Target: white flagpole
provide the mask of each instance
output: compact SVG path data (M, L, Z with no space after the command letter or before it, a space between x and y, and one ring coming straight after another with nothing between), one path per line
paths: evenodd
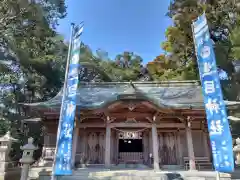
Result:
M58 143L60 134L62 117L62 113L64 109L63 105L65 100L66 94L65 96L66 91L68 75L69 70L69 66L71 55L72 46L73 34L74 29L75 25L74 23L71 23L71 31L69 45L68 49L68 53L66 65L65 74L65 78L63 88L62 97L63 95L62 100L60 114L58 126L57 136L56 145L53 164L52 167L52 173L51 180L56 180L56 178L54 174L55 164L56 160L56 156L58 147Z

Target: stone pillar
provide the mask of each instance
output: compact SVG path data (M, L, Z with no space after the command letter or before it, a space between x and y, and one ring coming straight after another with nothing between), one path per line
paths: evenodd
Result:
M158 170L160 169L159 166L159 160L158 147L159 147L158 143L159 145L158 140L158 136L157 131L156 124L153 124L152 127L152 135L153 151L153 162L154 160L153 164L154 170Z
M4 136L0 138L0 176L4 177L8 169L9 168L14 167L9 156L9 154L11 150L12 143L18 141L10 136L10 132L7 132Z
M187 146L188 150L189 166L189 170L196 170L195 158L194 151L193 141L192 139L191 124L189 117L187 120L186 129Z
M111 127L110 129L109 124L107 124L106 130L106 134L105 139L106 137L105 141L106 145L105 143L105 166L106 168L110 168L111 164L110 157L112 156L110 155L111 149L110 151L111 143Z
M21 176L20 180L27 180L28 178L29 170L31 163L35 162L34 161L33 156L34 151L38 149L38 148L33 145L33 138L29 138L28 140L28 144L24 145L25 146L20 147L23 152L22 158L20 160L21 164L22 162L22 167Z
M79 132L79 128L75 126L73 135L72 150L72 168L76 167L75 166L75 162L77 149L78 144Z

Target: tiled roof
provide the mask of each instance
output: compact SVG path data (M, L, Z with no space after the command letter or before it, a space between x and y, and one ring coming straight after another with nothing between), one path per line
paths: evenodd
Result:
M172 82L153 82L113 83L89 83L81 84L78 90L77 95L77 104L80 108L89 109L94 109L106 106L118 100L123 99L140 99L152 102L154 104L160 107L168 108L195 109L203 109L203 99L202 95L201 88L198 81L174 81L176 82L170 81ZM39 108L58 108L61 106L62 98L62 90L55 97L50 100L46 102L42 102L30 104L24 104L28 106L33 106ZM240 103L234 102L225 101L226 105L231 106L235 105Z

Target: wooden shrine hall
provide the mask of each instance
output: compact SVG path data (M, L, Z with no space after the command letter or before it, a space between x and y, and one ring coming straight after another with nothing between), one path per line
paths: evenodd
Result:
M196 169L211 168L212 164L212 156L209 142L209 138L201 88L198 81L173 81L171 82L146 82L106 83L98 82L82 83L77 93L77 108L75 118L75 127L73 137L72 162L73 166L86 165L104 165L109 168L121 164L144 164L157 170L163 168L185 168L193 170ZM51 164L54 155L62 93L62 91L53 98L46 102L42 102L25 105L32 109L40 112L42 121L46 129L46 133L44 137L43 158L45 166ZM228 108L237 108L236 102L225 101Z

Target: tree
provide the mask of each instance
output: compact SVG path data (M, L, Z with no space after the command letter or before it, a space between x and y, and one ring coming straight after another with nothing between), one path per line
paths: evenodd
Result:
M62 84L61 79L64 75L63 71L65 66L63 62L65 61L67 47L53 29L56 24L58 19L65 16L65 10L64 1L60 0L54 1L40 0L42 1L33 1L23 0L19 1L15 0L5 0L0 2L0 45L1 49L0 54L0 81L1 89L0 102L1 104L0 109L1 113L0 122L1 130L0 134L4 134L7 130L11 130L13 136L22 141L19 143L23 144L25 139L26 139L20 130L21 124L21 120L25 118L29 115L19 106L19 102L27 102L40 101L51 97L58 92Z
M83 43L82 42L80 53L81 51L80 58L80 64L83 66L88 67L86 68L82 67L81 72L81 81L102 81L100 80L107 81L128 81L133 80L131 81L142 80L149 80L151 77L146 76L147 72L145 71L147 71L142 65L142 58L138 55L137 55L132 52L123 52L122 54L118 54L115 59L115 61L110 59L107 52L103 50L99 49L94 54L92 51L89 46L88 46Z
M231 89L236 81L235 76L235 72L232 63L233 58L231 56L233 48L233 45L230 39L230 35L237 26L238 22L239 10L239 0L233 1L221 0L223 1L211 0L207 0L204 5L201 1L181 0L175 0L171 1L167 15L173 20L173 25L168 28L166 32L166 41L162 44L162 48L166 54L166 58L175 64L175 68L172 68L171 71L174 75L166 78L174 79L177 75L181 79L190 80L195 79L199 79L198 74L198 70L197 63L193 41L191 25L193 20L194 20L205 11L208 21L210 32L211 37L214 42L215 51L217 62L218 67L224 70L228 73L230 81L224 81L224 86L225 96L227 99L232 100L237 98L236 93L229 93L228 89Z
M143 67L142 62L143 61L141 57L138 55L132 52L131 52L126 51L121 54L118 54L115 59L115 64L112 64L112 71L115 72L115 79L118 81L131 81L129 80L135 81L141 79L143 80L144 78L143 77L145 73L146 69ZM149 76L148 79L150 78Z

